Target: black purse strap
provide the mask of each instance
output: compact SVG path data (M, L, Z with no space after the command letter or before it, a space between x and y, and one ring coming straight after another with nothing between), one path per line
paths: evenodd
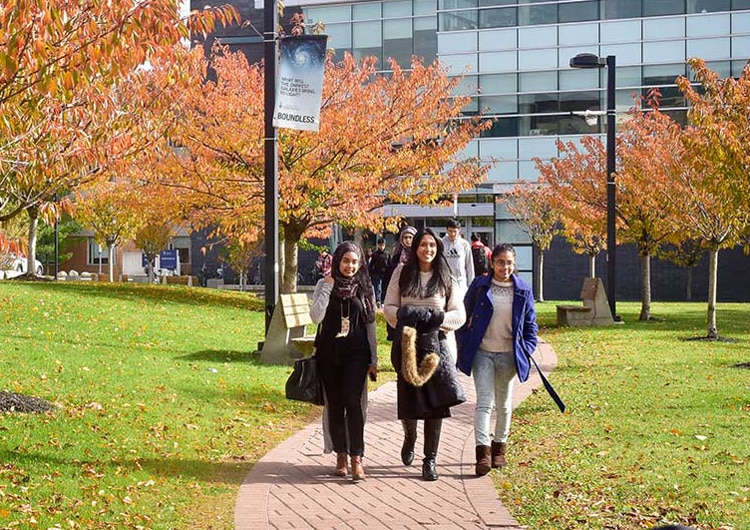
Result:
M551 397L555 402L562 413L564 413L566 408L564 403L544 374L537 363L533 356L527 354L527 356L532 362L536 368L539 374L545 388Z

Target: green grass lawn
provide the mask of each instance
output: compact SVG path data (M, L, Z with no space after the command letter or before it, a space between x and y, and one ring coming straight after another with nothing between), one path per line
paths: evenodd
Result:
M190 528L232 528L235 495L244 476L261 456L317 415L319 408L285 400L282 386L291 369L261 365L254 351L264 335L262 304L252 295L186 287L0 281L0 390L40 397L60 407L47 415L13 413L0 415L0 528Z
M283 386L291 368L260 365L255 350L263 335L262 303L250 294L173 286L0 281L0 389L38 397L58 405L52 414L0 414L0 528L77 528L232 529L235 497L242 480L259 457L318 415L320 408L283 399ZM554 302L538 304L543 335L557 351L561 365L550 377L570 409L562 416L543 390L535 392L516 412L511 435L510 467L492 473L502 499L519 521L533 529L644 529L659 521L684 522L703 529L742 530L750 527L748 453L750 402L750 370L736 366L750 361L748 327L750 304L719 304L719 333L739 342L709 342L684 340L705 334L705 304L654 304L653 312L661 321L637 323L638 304L618 303L625 325L588 329L554 328ZM383 321L379 325L382 368L390 368ZM379 383L393 377L383 373Z
M750 528L750 338L750 304L718 304L718 328L721 336L732 342L689 340L706 336L706 304L655 303L652 310L656 320L638 323L639 303L618 303L618 310L626 324L599 328L556 328L554 301L537 305L542 336L552 344L559 358L559 367L550 378L569 408L562 416L542 388L520 406L514 417L509 449L511 466L492 475L503 501L520 522L536 530L628 529L649 528L660 522L681 523L703 529L741 530Z

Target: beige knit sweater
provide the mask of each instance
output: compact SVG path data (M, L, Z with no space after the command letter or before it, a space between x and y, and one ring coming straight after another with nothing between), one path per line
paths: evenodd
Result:
M446 301L445 295L438 295L431 297L411 297L401 296L399 289L399 280L403 265L397 265L389 282L383 306L384 316L389 325L395 328L397 324L397 314L400 307L410 305L442 310L446 314L441 329L445 331L452 331L461 327L467 318L463 302L458 295L460 290L456 280L452 280L451 298ZM432 275L432 271L420 273L420 282L422 286L426 285Z

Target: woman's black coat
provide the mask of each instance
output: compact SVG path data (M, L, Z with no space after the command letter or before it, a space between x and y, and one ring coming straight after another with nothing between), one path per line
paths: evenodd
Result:
M450 408L465 401L464 391L458 377L458 373L448 349L445 334L438 329L442 323L444 315L442 311L434 311L425 307L405 306L399 310L396 332L391 351L391 361L397 373L397 385L398 419L429 419L450 417ZM415 343L417 363L421 362L425 355L431 352L439 353L440 361L436 370L426 383L420 387L413 386L406 381L402 372L403 346L403 329L406 325L416 329Z

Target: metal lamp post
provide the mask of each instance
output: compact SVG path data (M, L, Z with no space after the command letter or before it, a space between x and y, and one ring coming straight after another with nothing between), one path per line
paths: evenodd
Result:
M277 49L276 42L277 12L275 0L264 0L264 113L265 135L264 143L265 173L264 177L265 191L264 200L265 210L265 329L268 330L279 291L277 279L279 266L278 231L278 192L277 169L278 165L276 129L273 124L273 114L275 105Z
M607 126L606 144L607 158L606 170L607 175L607 292L609 305L613 319L619 320L616 314L615 288L616 284L615 276L616 234L616 198L615 175L616 168L615 123L615 92L616 70L616 56L610 55L603 57L588 53L583 53L571 58L569 63L572 68L607 68L607 102L606 106Z

